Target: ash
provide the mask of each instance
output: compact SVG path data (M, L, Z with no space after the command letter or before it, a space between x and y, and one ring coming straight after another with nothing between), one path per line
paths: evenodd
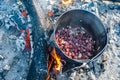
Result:
M51 22L53 26L61 14L72 9L81 9L89 11L96 15L100 18L104 25L108 35L108 43L107 47L102 56L101 56L96 60L92 62L86 64L85 62L82 66L75 67L74 69L71 69L63 73L58 76L57 80L92 80L119 80L120 78L120 64L119 66L120 57L119 52L120 54L120 43L119 45L120 37L120 3L118 2L105 1L93 0L76 0L71 4L68 6L63 5L60 0L59 1L53 0L47 1L41 0L43 3L38 2L40 1L40 0L36 0L35 2L35 6L37 1L40 6L39 7L46 11L46 13L52 12L55 14L52 17L47 14L44 16L47 18L46 21L49 20L49 24L47 24L47 28L50 28L51 24ZM45 23L42 23L42 24L44 28ZM41 18L41 22L43 21ZM46 27L45 28L46 30Z
M58 74L57 80L107 80L120 80L120 63L119 65L120 59L120 43L119 45L120 39L120 3L118 2L114 2L98 0L76 0L71 4L69 6L65 6L61 4L61 0L33 0L34 4L37 9L37 12L40 13L39 16L42 25L45 30L51 29L60 15L65 12L72 9L80 9L87 10L97 15L102 21L107 31L108 35L108 44L106 49L101 57L100 57L96 60L88 64L84 64L81 66L76 67L73 69L67 71L59 75ZM31 29L32 26L31 21L29 14L28 13L27 17L20 12L20 9L27 12L27 11L24 5L18 0L0 0L0 80L26 80L31 59L30 56L31 56L31 52L30 50L24 51L26 43L25 39L24 39L27 34L28 29L32 30ZM53 17L47 16L50 11L54 12L54 16ZM32 46L32 42L31 40L31 44Z
M29 28L33 25L30 22L30 18L28 14L27 17L28 18L25 18L26 16L22 14L23 13L19 11L26 11L27 14L27 12L24 6L20 1L12 0L0 0L0 80L25 80L28 72L29 67L30 57L31 51L27 50L28 51L24 51L26 43L25 38L28 32L27 32Z

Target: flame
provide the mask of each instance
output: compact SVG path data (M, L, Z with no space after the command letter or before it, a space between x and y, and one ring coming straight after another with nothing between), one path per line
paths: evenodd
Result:
M50 70L52 66L53 63L53 59L52 59L49 64L48 69L48 78L47 76L46 80L50 80Z
M62 68L62 65L60 56L57 55L55 48L53 50L54 56L53 56L56 61L56 63L55 67L54 67L57 72L60 72Z
M69 6L72 2L72 0L62 0L62 4L67 5L65 6Z
M51 75L50 74L50 70L52 70L57 74L59 74L62 69L62 65L63 67L61 60L62 60L60 56L58 54L57 56L56 49L54 47L51 53L50 52L51 56L50 55L51 59L48 64L48 75L46 79L46 80L50 80ZM53 64L54 62L55 64L56 65Z

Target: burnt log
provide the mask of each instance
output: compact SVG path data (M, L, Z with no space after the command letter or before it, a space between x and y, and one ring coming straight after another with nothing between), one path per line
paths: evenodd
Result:
M32 28L32 32L31 36L32 34L33 48L33 56L32 61L30 66L29 71L27 78L27 80L45 80L47 76L48 71L47 64L47 42L46 42L43 28L41 27L41 23L40 23L38 15L35 8L33 4L33 0L21 0L24 4L25 5L29 15L30 15L31 19L31 22L33 26Z

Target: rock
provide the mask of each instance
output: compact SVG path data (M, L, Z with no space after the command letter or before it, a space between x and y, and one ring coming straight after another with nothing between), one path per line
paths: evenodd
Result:
M115 6L114 4L109 4L108 7L113 10Z
M77 72L75 71L72 73L71 74L69 78L69 80L75 80L75 79Z
M0 56L0 60L4 59L4 58L1 54Z
M22 35L16 40L17 50L20 51L20 50L23 51L24 50L26 42L25 41L23 36Z
M91 2L91 0L80 0L83 2Z
M84 71L81 67L80 69L80 73L83 73Z
M10 24L6 23L5 26L7 30L10 28Z
M100 66L100 70L101 68L100 72L105 72L105 67L104 63L101 63Z
M79 80L87 80L87 78L85 74L84 73L80 73L79 76Z
M108 62L107 61L101 64L101 68L104 73L105 69L106 71L108 67Z
M4 32L0 30L0 43L2 43L3 39Z
M88 72L89 80L97 80L93 72L89 71L91 72Z
M61 74L57 76L57 80L68 80L67 75L62 73L63 74Z
M31 22L31 19L29 15L28 16L27 21L30 22Z
M99 77L100 75L99 70L100 72L100 65L99 67L98 63L94 62L93 64L94 66L93 71L96 77Z
M101 59L102 59L102 63L103 62L107 61L108 57L108 55L106 54L104 54Z
M2 20L0 20L0 28L3 27L4 23L4 21Z
M2 68L7 71L10 69L10 66L8 65L6 65Z
M17 2L18 5L22 5L22 2L20 1Z
M8 35L9 39L16 40L18 38L14 35L10 35L9 37Z
M0 19L1 21L4 17L0 12Z
M114 43L114 40L110 39L112 40L109 40L109 43L112 44Z

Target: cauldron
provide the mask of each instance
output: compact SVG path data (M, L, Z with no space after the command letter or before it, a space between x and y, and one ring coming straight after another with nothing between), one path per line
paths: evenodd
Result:
M103 54L103 50L104 51L107 44L107 34L103 24L102 23L98 17L94 14L90 12L85 10L75 9L73 10L71 10L66 12L60 16L56 23L54 27L54 30L50 38L50 46L52 46L56 48L57 54L61 56L64 60L72 63L85 63L95 60L101 55ZM77 60L69 58L68 56L64 54L64 53L59 47L56 42L56 40L55 35L58 30L64 27L68 27L67 26L75 27L76 25L76 27L81 26L92 35L93 39L93 41L94 39L96 43L95 44L95 49L92 54L94 54L94 55L91 59L81 60Z

